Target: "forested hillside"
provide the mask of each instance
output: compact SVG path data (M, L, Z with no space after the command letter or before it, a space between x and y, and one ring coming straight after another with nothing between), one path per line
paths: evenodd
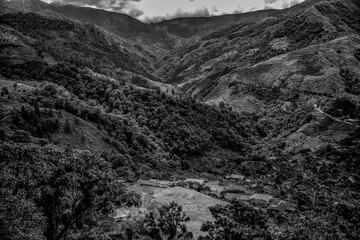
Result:
M225 183L236 186L215 196L210 187L186 185L206 199L212 198L225 204L210 208L211 217L201 225L204 240L267 239L358 239L360 235L360 168L360 9L356 0L306 1L289 9L259 11L251 13L205 18L181 18L154 24L143 23L126 15L88 8L50 5L36 0L19 1L0 1L4 7L0 14L0 239L95 239L192 239L194 235L187 230L185 223L189 221L178 204L172 203L161 208L152 205L150 200L129 187L141 180L154 179L178 182L190 177L218 181L221 188L226 188ZM141 210L146 203L157 212L115 223L113 217L118 209L135 207ZM278 199L278 203L266 203L261 199L244 200L249 193ZM229 194L244 194L234 203L225 197ZM232 174L241 179L235 183L225 179ZM179 199L195 198L196 194L187 192ZM186 189L182 184L177 190Z

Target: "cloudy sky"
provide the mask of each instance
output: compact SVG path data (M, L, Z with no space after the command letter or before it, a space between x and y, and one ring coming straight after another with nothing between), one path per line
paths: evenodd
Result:
M302 1L303 0L43 0L47 2L56 2L64 4L72 4L74 5L85 6L126 13L144 21L158 21L163 19L167 19L179 17L202 16L208 16L244 12L258 10L266 8L285 8Z

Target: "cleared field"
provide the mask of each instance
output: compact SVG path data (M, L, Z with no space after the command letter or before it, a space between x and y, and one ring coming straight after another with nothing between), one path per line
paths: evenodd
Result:
M209 210L209 207L219 204L227 205L228 203L211 197L200 193L196 191L180 187L176 187L168 188L163 189L149 186L131 186L130 189L143 195L143 207L149 209L163 205L168 203L174 201L178 203L183 207L183 211L190 217L190 221L186 223L189 231L193 232L196 239L201 233L200 229L202 224L207 221L212 221L214 220Z

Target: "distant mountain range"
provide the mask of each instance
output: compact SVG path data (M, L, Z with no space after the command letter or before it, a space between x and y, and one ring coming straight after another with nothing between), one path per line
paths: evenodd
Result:
M144 23L126 14L111 12L103 10L85 7L70 5L48 4L39 0L1 0L0 5L3 6L0 13L15 12L32 12L50 16L67 17L73 19L91 23L121 37L143 44L152 46L156 48L165 49L170 49L181 44L184 40L198 38L210 32L241 22L255 22L264 18L278 11L275 10L268 10L239 14L208 17L203 17L183 18L168 20L157 23Z
M336 97L347 96L358 99L360 90L360 77L359 62L356 53L360 47L360 11L359 2L354 0L308 0L285 10L265 10L240 14L209 17L179 18L156 23L144 23L128 15L96 9L69 5L54 5L35 0L19 0L9 1L1 0L1 23L6 37L11 43L0 52L2 59L16 64L32 61L36 61L46 65L68 61L81 67L86 67L95 72L142 87L160 87L165 91L189 97L210 105L226 104L238 112L271 114L286 106L294 110L311 102L328 101ZM24 19L34 24L19 28ZM67 26L68 30L63 32L63 26Z
M174 19L152 24L144 23L125 14L110 12L97 9L67 5L54 5L35 0L15 0L11 1L1 0L1 13L17 12L34 13L57 19L78 21L78 26L90 23L98 27L109 38L117 38L129 53L129 62L134 62L132 69L125 66L121 68L155 81L172 84L184 93L192 96L201 101L211 104L227 103L239 111L258 111L265 108L269 102L267 98L256 92L260 89L274 88L281 92L296 91L312 95L333 96L346 92L347 85L352 84L351 88L357 89L360 87L357 82L347 83L340 75L340 70L346 68L356 77L358 73L356 61L345 63L359 46L360 12L358 0L308 0L285 10L267 10L231 15ZM331 62L335 57L337 62Z
M174 83L186 92L199 100L212 104L217 104L221 101L228 103L240 111L258 111L266 108L271 101L261 93L256 92L267 89L277 89L279 96L271 95L270 99L275 100L279 97L288 95L288 91L297 91L301 95L334 96L341 95L349 91L347 85L351 84L351 89L359 89L360 85L357 80L349 83L340 76L341 69L349 69L355 79L359 79L359 62L355 59L354 54L359 47L360 19L360 10L356 1L336 0L332 1L307 1L294 7L280 11L261 12L241 15L245 19L230 26L204 35L196 41L186 43L182 46L174 49L169 55L164 58L164 63L158 73L170 82ZM158 25L181 21L189 21L193 19L184 19L162 23Z

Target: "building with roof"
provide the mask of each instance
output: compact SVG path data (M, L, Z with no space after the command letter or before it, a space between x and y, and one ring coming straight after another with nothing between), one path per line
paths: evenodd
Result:
M245 176L238 174L230 174L232 175L228 175L224 178L228 179L233 180L244 180L245 178Z
M131 214L129 213L131 213L130 209L124 208L119 208L121 209L116 209L115 212L115 216L113 217L115 220L116 221L121 221L129 218Z
M202 185L208 181L205 179L198 179L192 178L188 178L183 181L186 183L197 183L201 185Z
M161 188L167 188L168 186L162 183L157 180L144 180L140 179L139 181L138 179L138 184L142 186L149 186Z

